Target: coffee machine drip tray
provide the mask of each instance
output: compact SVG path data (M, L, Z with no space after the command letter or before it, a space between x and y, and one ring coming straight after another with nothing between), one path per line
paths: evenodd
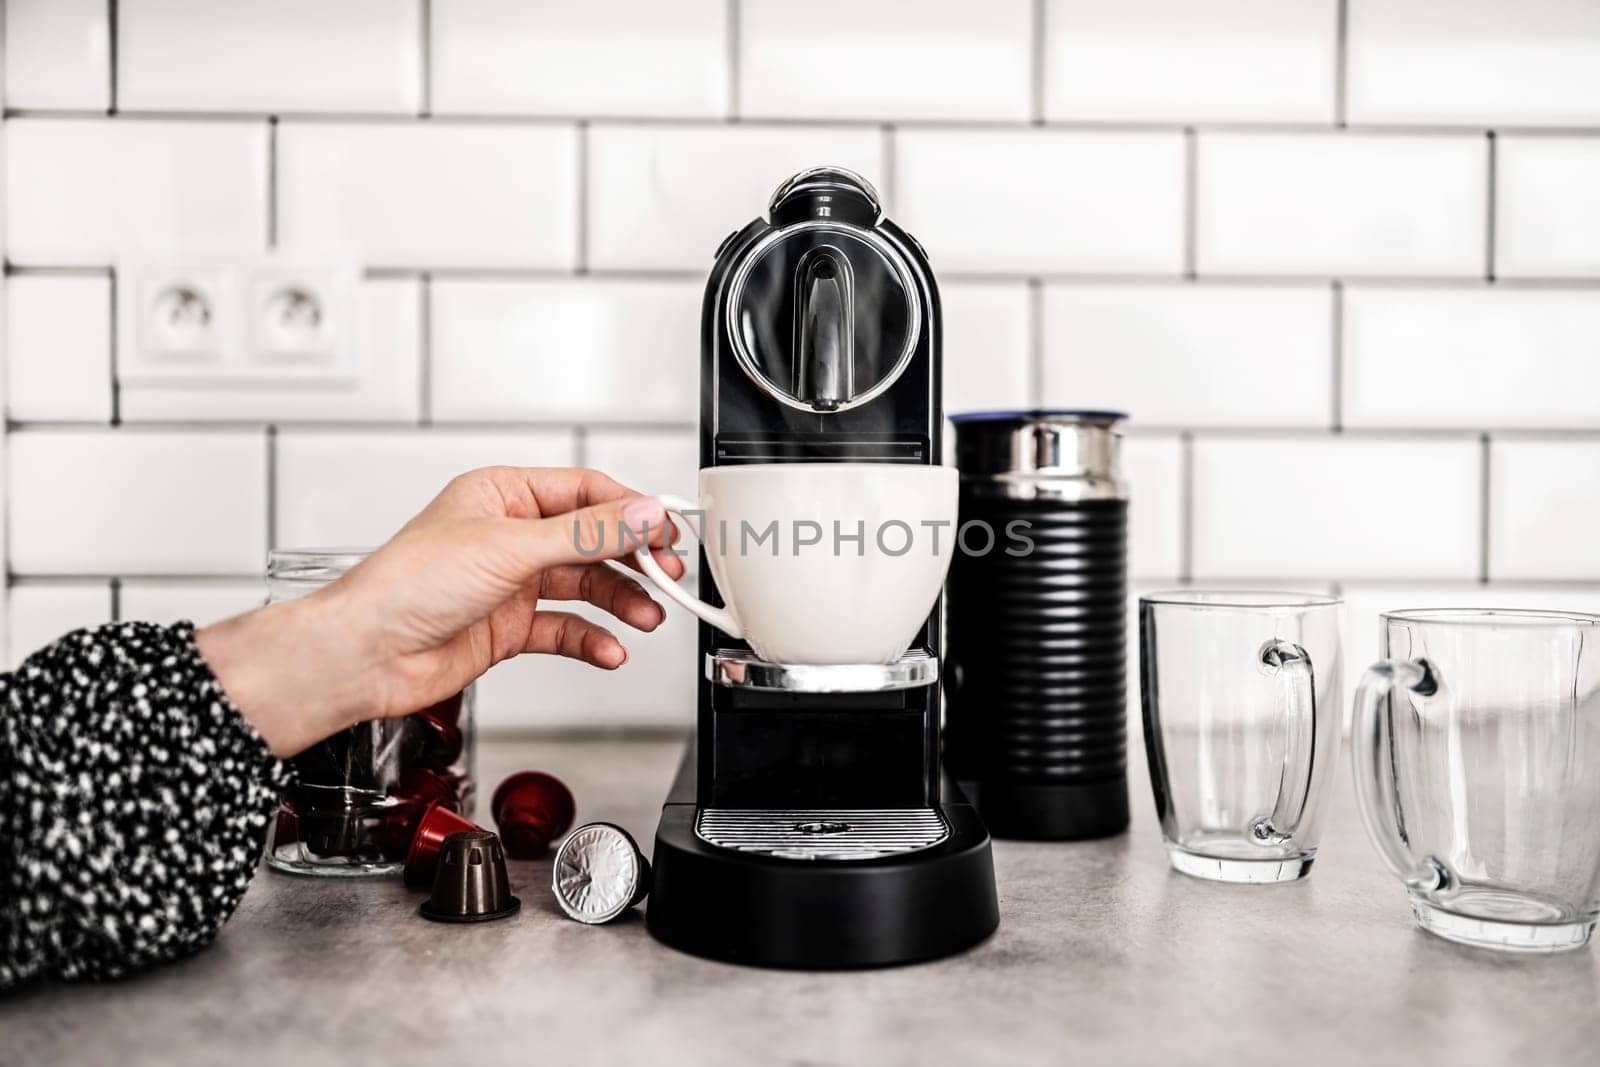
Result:
M705 677L715 685L762 691L797 693L863 693L896 691L933 685L939 678L939 660L924 650L911 650L889 664L779 664L762 661L753 652L738 650L718 650L706 654Z
M938 809L900 809L778 810L705 808L699 811L695 834L705 842L723 848L786 859L839 861L868 860L924 850L944 842L951 833Z

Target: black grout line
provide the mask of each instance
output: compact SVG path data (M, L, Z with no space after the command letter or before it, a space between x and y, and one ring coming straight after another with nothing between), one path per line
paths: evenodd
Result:
M589 242L589 226L588 219L590 207L589 187L590 183L590 124L585 120L577 125L575 158L576 174L576 209L575 260L574 273L581 275L588 274Z
M1028 320L1029 368L1028 395L1031 406L1044 407L1045 342L1043 324L1043 285L1039 278L1030 278L1028 282Z
M953 270L939 273L942 284L1024 284L1036 278L1050 284L1118 284L1151 286L1202 285L1277 288L1323 287L1334 282L1378 288L1480 288L1486 283L1482 274L1462 275L1260 274L1209 272L1192 277L1170 272L1133 273L1108 271L1046 272ZM417 279L424 275L455 280L569 280L576 276L572 267L476 267L387 265L367 267L362 274L365 280ZM597 268L587 267L585 277L598 281L704 282L705 271L694 268ZM1600 287L1600 275L1585 277L1533 276L1495 279L1496 287L1509 288L1589 291ZM113 268L104 264L74 264L42 265L5 263L5 275L103 276Z
M114 427L121 424L121 402L119 372L120 342L118 322L119 286L116 270L111 270L109 274L109 382L111 406L110 425Z
M1491 130L1486 133L1487 152L1485 254L1485 280L1491 284L1496 282L1497 226L1498 148L1496 133Z
M120 576L114 576L109 579L110 618L111 622L122 622L122 580Z
M1047 90L1047 54L1048 20L1046 0L1032 0L1031 20L1030 117L1032 124L1043 125L1045 121L1045 106Z
M1337 280L1331 283L1331 390L1331 430L1336 433L1343 432L1344 384L1344 284Z
M1490 581L1490 514L1491 488L1491 436L1486 432L1481 435L1480 541L1479 582L1486 584Z
M277 497L278 463L277 445L278 431L277 425L268 425L265 429L265 488L266 544L269 552L277 548Z
M433 339L432 332L433 310L433 276L425 273L419 280L418 328L419 332L418 413L418 425L425 427L432 425L431 399L433 372Z
M419 67L420 82L419 93L419 117L426 118L431 117L432 104L431 91L433 57L431 31L432 31L431 0L419 0L419 44L420 48Z
M1194 483L1194 436L1192 432L1186 431L1180 435L1181 459L1180 486L1180 545L1179 578L1184 583L1192 582L1194 577L1193 556L1195 498Z
M1338 0L1336 11L1336 42L1334 80L1334 125L1340 129L1348 128L1347 113L1348 86L1349 18L1349 0Z
M1184 196L1183 277L1192 280L1197 276L1197 239L1198 225L1197 212L1198 190L1198 152L1197 135L1193 126L1184 129Z
M278 234L278 116L270 116L268 122L268 135L267 217L267 247L269 251L277 248Z
M1176 117L1158 120L1014 119L896 118L895 125L922 130L967 130L1016 131L1041 126L1061 132L1113 132L1167 134L1193 129L1201 133L1284 134L1325 134L1333 137L1345 132L1376 136L1459 137L1481 135L1492 128L1499 134L1551 139L1600 137L1600 126L1527 126L1479 123L1334 123L1303 121L1208 121ZM134 109L115 112L122 121L201 122L260 122L274 115L298 123L397 125L447 124L521 127L570 126L584 120L601 127L640 126L702 129L729 125L728 117L700 115L593 115L570 113L431 113L426 116L406 111L378 112L326 110L186 110ZM799 117L765 116L739 122L776 128L857 129L878 127L885 121L883 117ZM92 109L4 108L4 119L104 120L107 112Z
M881 128L880 137L883 169L878 187L886 210L892 210L898 198L897 146L894 125L886 123Z
M738 120L741 110L742 74L741 11L740 0L727 0L725 9L726 25L726 57L728 81L728 93L727 108L724 120Z
M120 50L119 27L119 9L118 0L108 0L107 7L108 29L108 102L104 115L116 115L118 110L119 54Z

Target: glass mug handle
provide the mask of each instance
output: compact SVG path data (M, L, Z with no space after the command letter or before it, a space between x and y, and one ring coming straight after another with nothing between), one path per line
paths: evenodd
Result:
M1453 871L1435 856L1414 858L1402 826L1392 768L1395 756L1392 722L1387 699L1397 686L1421 696L1432 696L1439 690L1435 668L1426 660L1385 659L1371 666L1364 674L1356 691L1351 732L1353 774L1358 806L1369 837L1387 866L1413 890L1436 894L1447 893L1457 885Z
M664 594L705 622L737 639L744 639L743 629L733 614L725 608L718 608L699 600L668 576L656 561L647 547L635 552L635 558L641 570ZM658 495L668 514L686 526L685 512L704 512L698 502L670 494Z
M1315 765L1316 710L1315 679L1311 658L1305 649L1296 643L1276 639L1265 642L1259 653L1259 662L1283 680L1287 743L1277 797L1272 811L1252 819L1248 830L1250 839L1263 846L1280 845L1292 838L1303 816Z

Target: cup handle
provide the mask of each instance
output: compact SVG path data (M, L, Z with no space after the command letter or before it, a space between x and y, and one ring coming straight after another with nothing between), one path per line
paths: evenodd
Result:
M1446 895L1458 885L1455 874L1443 861L1431 855L1418 859L1412 854L1405 830L1393 773L1395 757L1392 715L1389 698L1396 686L1421 696L1433 696L1440 686L1435 668L1426 660L1385 659L1369 667L1356 690L1351 736L1353 778L1360 812L1368 835L1386 865L1414 891Z
M741 625L729 610L707 604L692 595L667 575L653 557L647 546L635 552L635 559L641 570L664 594L702 620L736 639L743 639L744 633ZM673 495L659 495L660 499L669 516L688 526L683 513L702 510L697 502Z
M1317 716L1314 669L1308 652L1297 643L1274 639L1265 643L1258 654L1260 663L1282 680L1286 723L1286 748L1277 796L1272 812L1253 818L1248 828L1250 840L1264 846L1280 845L1291 839L1303 817L1315 768Z

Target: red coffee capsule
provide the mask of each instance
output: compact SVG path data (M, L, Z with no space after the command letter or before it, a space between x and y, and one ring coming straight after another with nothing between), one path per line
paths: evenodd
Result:
M440 850L445 839L455 833L479 831L483 829L460 815L439 805L432 805L423 814L407 853L403 875L406 885L427 886L432 884Z
M425 709L421 712L443 723L450 725L459 725L464 703L464 691L458 693Z
M544 772L524 771L509 776L496 788L490 807L507 854L516 859L536 859L543 855L552 843L568 831L575 819L575 802L571 792L560 780Z
M410 719L419 733L414 764L427 769L444 772L460 758L463 752L464 738L459 726L435 717L428 711L413 714Z
M437 803L454 811L460 811L460 792L461 776L439 772L421 767L408 767L400 776L396 795L411 801L419 802L424 808L431 803Z

